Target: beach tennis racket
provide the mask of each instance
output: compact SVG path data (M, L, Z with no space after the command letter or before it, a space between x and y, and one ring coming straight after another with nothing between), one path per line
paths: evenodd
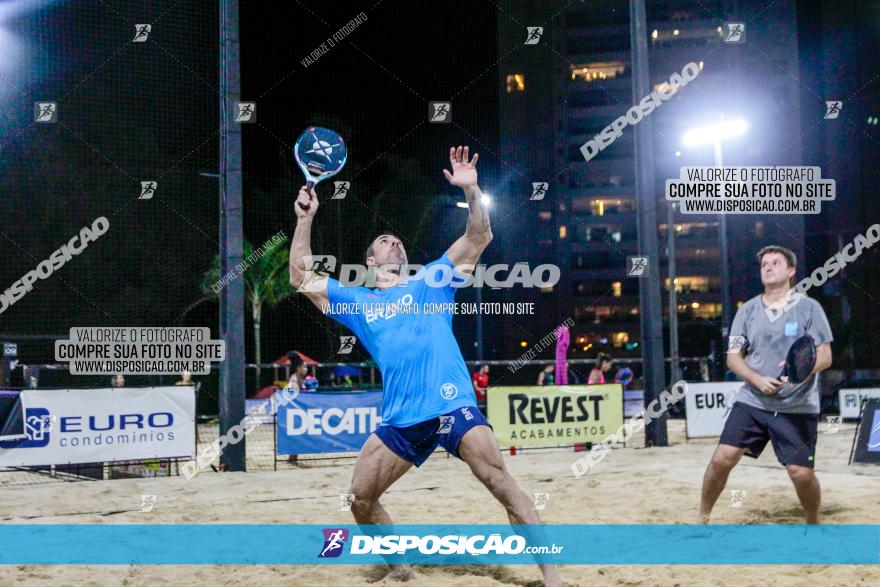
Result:
M812 336L808 335L804 335L796 340L792 345L788 352L780 378L787 377L789 383L795 386L804 382L811 374L815 366L817 358L815 342Z
M347 153L345 142L339 134L329 129L314 126L306 129L299 137L294 146L294 158L306 178L307 190L311 190L316 184L339 173L346 163ZM308 210L309 206L300 204L301 208Z

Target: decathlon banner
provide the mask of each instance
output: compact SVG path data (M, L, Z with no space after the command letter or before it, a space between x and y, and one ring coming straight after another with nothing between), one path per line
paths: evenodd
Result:
M863 399L880 399L880 388L855 388L845 389L841 388L839 391L839 404L840 414L843 419L859 419L860 415L861 404Z
M357 452L381 422L382 391L378 391L336 393L302 392L290 403L280 406L277 415L277 454L309 454L331 452Z
M599 442L617 430L623 423L623 390L620 384L591 385L503 387L490 387L488 391L488 417L500 446L557 446L575 443Z
M114 389L26 390L21 393L26 439L0 443L0 466L23 466L52 465L160 458L193 457L195 450L194 418L195 414L195 395L192 387L184 386Z
M688 383L688 392L685 399L686 407L686 426L688 438L713 437L720 436L731 408L735 394L743 386L742 382L735 381L731 382L697 383Z

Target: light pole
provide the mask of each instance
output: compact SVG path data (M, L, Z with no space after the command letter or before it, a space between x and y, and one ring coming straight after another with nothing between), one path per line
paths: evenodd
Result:
M673 384L680 380L679 350L677 312L677 294L675 286L676 272L674 221L675 202L668 202L667 227L667 247L669 288L668 292L670 341L670 377Z
M748 127L747 123L741 119L723 120L718 123L693 129L684 135L683 141L686 146L699 146L709 144L714 144L714 164L717 169L723 167L723 157L722 142L727 139L733 138L744 134ZM719 241L721 273L722 321L721 330L722 338L727 339L730 323L730 312L731 308L728 243L726 215L722 211L719 215ZM724 183L722 182L722 194Z

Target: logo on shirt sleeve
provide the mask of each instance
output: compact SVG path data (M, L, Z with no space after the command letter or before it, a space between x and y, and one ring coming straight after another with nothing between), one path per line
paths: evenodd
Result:
M746 336L737 335L728 337L729 342L728 349L728 353L734 352L738 352L746 346Z

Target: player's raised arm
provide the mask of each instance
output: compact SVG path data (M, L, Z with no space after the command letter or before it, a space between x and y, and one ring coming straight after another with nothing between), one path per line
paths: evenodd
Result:
M319 275L313 271L313 267L307 266L307 261L312 255L310 242L311 238L311 226L319 205L315 189L307 190L306 186L302 186L294 206L297 216L297 222L291 245L289 257L289 269L291 285L307 296L317 307L322 308L329 304L326 276Z
M447 251L447 255L454 265L459 266L464 265L461 270L468 271L467 266L473 267L477 263L482 252L492 240L492 234L487 207L482 201L482 193L477 184L476 163L478 159L478 154L474 154L473 158L469 160L469 147L459 148L450 148L450 160L452 171L443 170L445 177L452 185L460 187L464 193L468 204L469 214L466 229L464 235L455 241Z

